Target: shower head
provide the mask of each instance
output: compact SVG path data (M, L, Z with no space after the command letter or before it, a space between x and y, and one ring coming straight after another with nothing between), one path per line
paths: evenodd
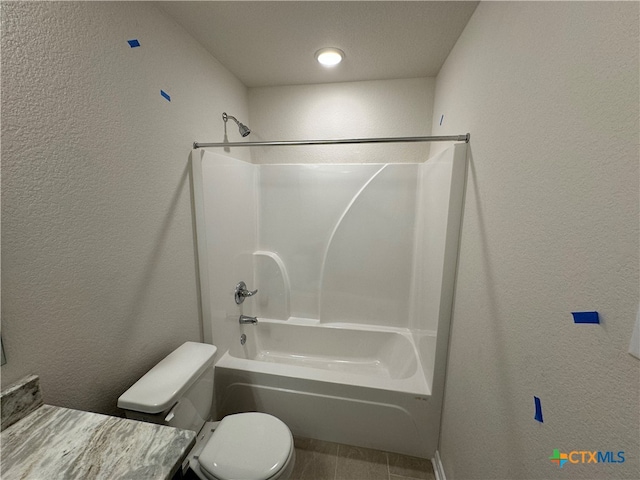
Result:
M231 119L238 125L239 131L242 137L244 137L248 136L251 132L251 130L245 125L240 122L234 117L229 115L225 112L221 115L225 123L225 132L226 130L226 122L230 119Z
M248 136L251 132L251 130L245 125L239 122L238 121L239 131L242 137L244 137Z

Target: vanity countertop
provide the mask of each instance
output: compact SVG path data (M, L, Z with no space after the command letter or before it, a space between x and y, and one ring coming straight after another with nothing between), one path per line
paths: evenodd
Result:
M116 417L41 404L9 426L5 424L1 436L2 449L0 465L3 479L52 479L138 479L142 480L172 479L195 442L195 432ZM25 401L14 401L9 403L24 405ZM3 411L6 406L3 392ZM33 383L34 376L26 384Z

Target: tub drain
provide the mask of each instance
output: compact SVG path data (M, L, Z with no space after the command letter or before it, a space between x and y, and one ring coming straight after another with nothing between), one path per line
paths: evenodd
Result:
M242 334L240 338L240 342L242 346L243 345L246 343L246 338L247 340L246 334Z

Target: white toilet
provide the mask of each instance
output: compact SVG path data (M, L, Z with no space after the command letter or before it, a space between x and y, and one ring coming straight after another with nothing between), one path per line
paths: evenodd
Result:
M217 422L208 422L213 400L213 362L216 346L193 342L186 342L156 365L122 395L118 400L118 407L124 409L127 418L192 430L198 433L195 445L182 467L184 472L190 466L197 476L204 480L285 480L289 478L295 462L295 453L292 434L282 421L270 415L255 412L230 415Z

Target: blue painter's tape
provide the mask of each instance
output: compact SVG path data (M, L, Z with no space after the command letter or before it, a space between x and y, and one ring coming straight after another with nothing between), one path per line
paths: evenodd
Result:
M445 115L442 115L440 121L440 125L442 125L443 120L444 116Z
M599 316L597 311L593 311L591 312L572 312L574 323L598 324L599 324Z
M161 97L162 95L167 101L171 101L170 95L165 92L162 90L160 90Z
M540 399L534 395L535 413L534 419L541 423L543 423L543 419Z
M131 48L140 47L140 44L138 40L136 39L131 39L133 40L128 40L128 44L129 44Z

